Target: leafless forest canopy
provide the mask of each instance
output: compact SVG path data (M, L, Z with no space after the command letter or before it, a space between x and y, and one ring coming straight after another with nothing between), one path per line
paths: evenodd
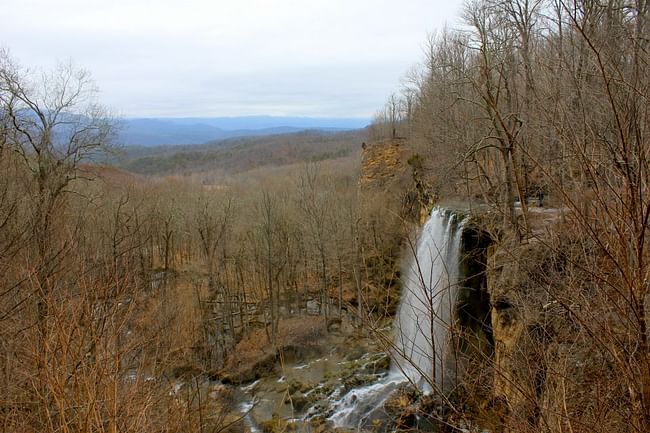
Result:
M374 336L380 318L393 315L399 295L399 261L422 214L435 203L459 202L472 208L472 228L491 239L480 273L490 297L487 325L495 337L488 343L463 334L465 371L452 395L444 398L445 411L436 413L433 431L458 431L460 427L516 432L650 432L650 346L647 315L650 286L649 226L650 4L647 0L475 0L465 4L462 29L441 31L426 40L426 54L364 132L328 134L313 132L234 140L222 143L123 156L113 142L116 122L96 99L96 90L88 72L66 63L46 74L36 74L17 64L7 51L0 55L0 432L219 432L244 430L229 397L207 399L197 377L221 376L235 354L244 359L243 339L257 330L265 345L280 346L290 332L283 323L305 316L308 301L316 301L318 320L324 328L345 316L361 331ZM190 377L182 397L170 391L173 378ZM392 166L393 154L379 151L394 146L404 164ZM117 166L92 164L108 153ZM376 165L394 167L394 174L375 171Z

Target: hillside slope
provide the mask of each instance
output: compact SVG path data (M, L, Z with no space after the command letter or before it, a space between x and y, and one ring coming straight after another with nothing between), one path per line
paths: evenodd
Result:
M195 146L167 147L152 149L126 149L126 154L119 164L122 168L134 173L152 176L181 175L200 172L219 171L229 174L234 174L269 165L277 166L309 161L318 161L349 156L356 152L360 147L365 135L365 131L357 131L337 133L327 133L315 131L309 131L292 134L285 134L257 137L236 138Z

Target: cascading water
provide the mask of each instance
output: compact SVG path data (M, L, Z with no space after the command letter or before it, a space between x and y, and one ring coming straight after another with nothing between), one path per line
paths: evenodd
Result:
M453 352L449 346L449 335L458 286L459 253L463 222L458 221L454 215L441 209L434 209L420 235L415 256L405 274L403 295L396 320L393 359L391 369L399 370L407 379L426 392L431 391L433 384L440 390L453 378L453 367L448 361Z
M336 426L357 428L374 418L381 409L386 398L401 384L409 381L425 392L431 392L434 386L441 391L454 380L453 353L448 345L450 329L457 292L460 245L463 222L450 212L436 207L422 229L413 256L403 274L403 292L396 320L391 367L387 376L374 384L349 392L335 404L335 411L329 419Z

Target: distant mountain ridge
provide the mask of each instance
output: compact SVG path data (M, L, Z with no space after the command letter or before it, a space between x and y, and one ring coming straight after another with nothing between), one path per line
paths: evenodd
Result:
M338 131L344 131L364 128L370 123L370 119L354 118L321 118L297 117L248 116L243 117L183 118L125 118L121 122L117 141L121 144L128 145L150 146L193 144L200 144L212 141L245 136L261 136L297 132L305 130Z

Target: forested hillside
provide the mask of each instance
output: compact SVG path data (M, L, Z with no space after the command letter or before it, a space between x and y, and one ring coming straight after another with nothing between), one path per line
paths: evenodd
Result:
M1 118L0 141L0 299L0 424L6 432L50 431L169 432L244 430L243 416L231 390L214 389L211 380L233 376L234 368L224 370L232 358L254 375L261 373L260 362L288 345L308 345L311 330L319 336L332 326L367 326L367 314L380 316L395 309L399 244L394 234L404 229L399 218L401 203L384 205L386 190L380 187L361 196L357 188L363 132L334 134L312 133L236 140L160 156L144 157L126 165L135 174L113 167L88 164L102 153L121 151L111 146L115 124L96 103L91 80L85 71L66 65L45 76L28 72L3 53L0 75ZM248 349L236 345L249 334L265 336ZM251 365L240 364L249 355Z
M645 1L577 1L481 0L466 3L461 30L444 30L428 40L423 64L406 78L404 88L390 99L373 129L378 136L403 138L412 150L412 156L435 193L443 200L464 201L474 212L478 227L489 234L492 244L486 256L484 288L491 298L491 324L494 335L494 354L485 359L484 368L494 372L482 407L490 429L517 432L650 431L650 355L648 321L650 259L648 239L650 211L649 72L650 4ZM478 380L479 375L469 376L466 381Z
M306 131L289 134L281 134L258 137L237 138L191 146L164 146L152 148L125 148L120 166L132 172L147 175L179 175L197 173L211 173L215 175L231 175L266 166L280 166L304 162L315 162L358 155L366 134L362 131L330 133L317 131Z

